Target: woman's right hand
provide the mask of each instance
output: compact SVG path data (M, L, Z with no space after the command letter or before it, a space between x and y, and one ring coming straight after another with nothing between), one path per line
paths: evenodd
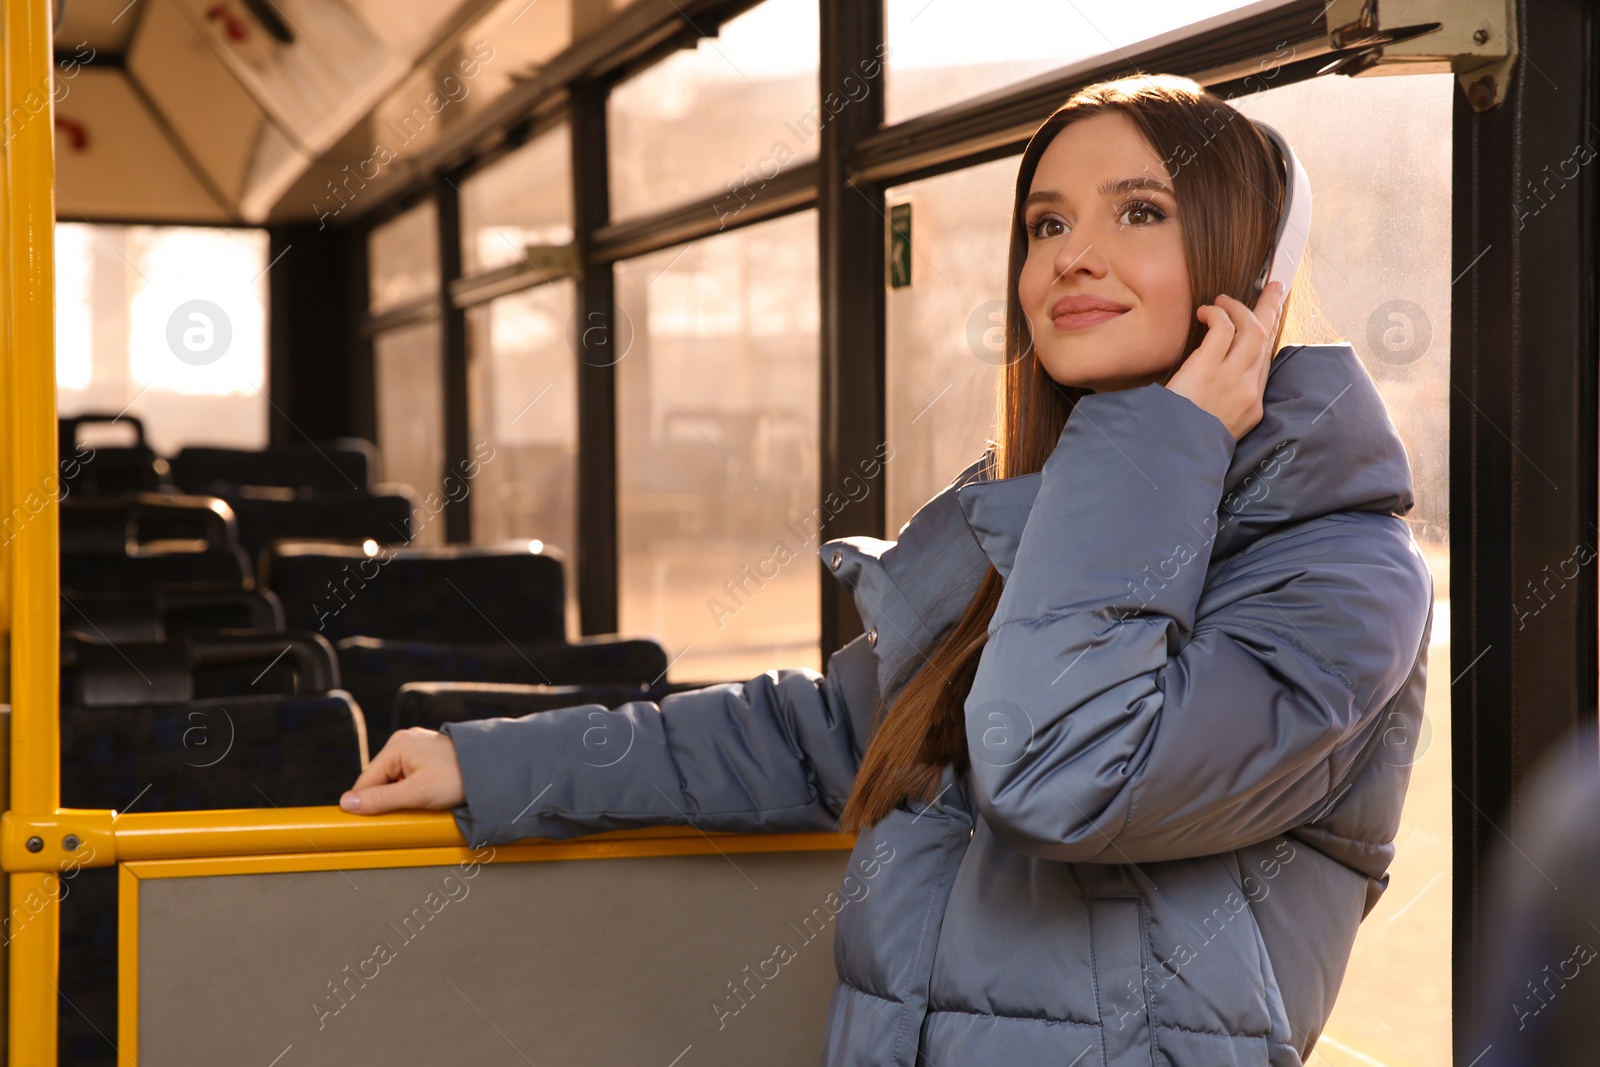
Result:
M1271 347L1286 299L1283 283L1275 281L1264 287L1254 310L1235 298L1220 293L1216 304L1196 308L1197 317L1209 327L1205 337L1165 386L1221 420L1236 442L1260 423L1264 413L1264 392L1275 353Z
M465 803L464 785L453 742L448 734L420 727L412 727L394 733L340 800L343 811L372 815L400 809L450 809Z

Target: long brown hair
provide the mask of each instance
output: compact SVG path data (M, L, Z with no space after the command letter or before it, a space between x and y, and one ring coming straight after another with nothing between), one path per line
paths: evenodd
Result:
M1033 353L1028 326L1018 299L1018 280L1029 249L1022 208L1041 156L1057 134L1072 122L1111 111L1128 117L1167 166L1181 211L1179 219L1194 308L1225 292L1253 308L1260 294L1254 282L1271 246L1284 189L1273 146L1239 111L1189 79L1167 75L1139 75L1090 85L1078 91L1037 129L1022 155L1015 185L1005 299L1005 362L999 373L997 416L999 431L990 477L1007 478L1038 472L1053 450L1077 400L1088 391L1055 383ZM932 801L947 763L964 773L969 765L964 707L1003 585L998 572L990 565L968 607L930 656L908 655L892 682L899 695L880 718L840 818L840 829L854 833L874 824L905 800ZM1272 347L1276 354L1286 334L1305 344L1337 338L1317 308L1307 277L1308 252L1292 285ZM1183 352L1160 380L1165 385L1209 329L1193 315Z

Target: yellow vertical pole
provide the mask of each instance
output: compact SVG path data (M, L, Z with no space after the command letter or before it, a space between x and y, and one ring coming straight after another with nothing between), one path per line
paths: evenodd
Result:
M9 642L11 737L10 809L21 814L52 814L59 806L58 617L58 537L54 349L54 189L51 6L48 0L6 0L3 5L4 114L4 190L0 222L4 228L4 340L0 350L0 421L0 542L0 569ZM8 942L8 1061L11 1067L55 1067L56 1055L59 878L53 873L10 873L10 910L0 928ZM38 911L18 905L44 900Z

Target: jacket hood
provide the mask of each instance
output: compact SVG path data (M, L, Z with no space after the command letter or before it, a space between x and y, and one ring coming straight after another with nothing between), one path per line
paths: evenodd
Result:
M1287 346L1274 358L1264 395L1262 421L1236 443L1217 516L1212 561L1230 557L1275 529L1322 515L1349 510L1405 515L1415 506L1413 479L1406 451L1372 379L1348 342ZM978 543L1002 576L1008 576L1025 524L1041 482L1041 472L997 480L989 477L993 448L958 477L956 497ZM1141 388L1166 388L1155 383Z

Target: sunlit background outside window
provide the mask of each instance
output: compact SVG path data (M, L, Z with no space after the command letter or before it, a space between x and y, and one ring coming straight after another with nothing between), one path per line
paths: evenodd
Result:
M186 444L263 448L267 440L266 360L267 236L264 230L160 226L123 226L64 222L56 225L58 410L63 417L89 413L135 416L144 422L148 443L160 454L170 454ZM227 349L210 361L179 358L169 331L176 314L180 330L228 332ZM183 312L195 300L220 307L224 320L194 320Z
M817 155L822 119L818 88L819 27L816 0L770 0L723 24L716 38L702 38L694 49L679 51L615 87L608 98L607 121L612 215L618 218L634 216L707 194L729 194L748 201L784 169Z

